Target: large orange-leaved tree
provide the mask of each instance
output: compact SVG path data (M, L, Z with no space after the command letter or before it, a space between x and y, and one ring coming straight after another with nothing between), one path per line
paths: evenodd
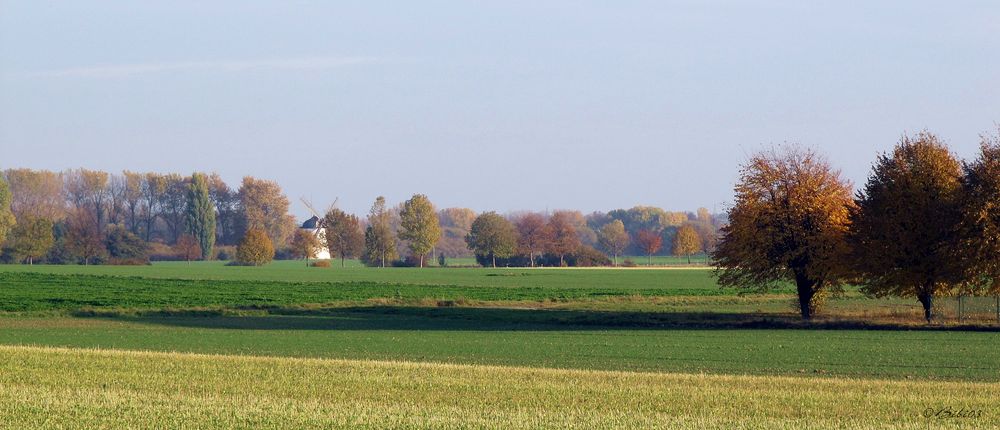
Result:
M735 202L729 213L729 224L721 229L722 237L713 254L721 286L766 291L792 281L798 294L797 305L804 320L812 318L828 294L839 289L849 273L847 235L850 223L849 212L853 206L851 186L824 158L811 150L791 146L756 154L743 166L739 182L735 188Z

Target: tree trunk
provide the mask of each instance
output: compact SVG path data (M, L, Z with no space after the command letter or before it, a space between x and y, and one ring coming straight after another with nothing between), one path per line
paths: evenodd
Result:
M933 314L932 316L933 293L923 293L918 296L918 299L923 306L924 310L924 316L927 323L930 324L932 321Z
M817 282L807 278L804 274L796 273L795 278L798 298L798 302L800 310L800 314L803 320L808 321L813 317L813 300L815 296Z
M424 266L424 255L420 255L420 266L418 267L423 268Z
M651 254L647 254L647 266L652 266L651 261Z
M564 267L565 265L564 259L564 255L562 254L560 254L560 267Z
M811 285L797 285L798 293L798 297L800 310L800 314L803 320L809 321L813 317L812 308L812 303L814 292Z
M691 265L691 255L689 254L687 254L687 264L690 265Z
M342 268L345 267L345 257L343 254L341 257L342 264Z
M617 259L618 255L616 252L614 255L614 266L617 267L618 265L618 261Z
M529 252L530 263L531 267L535 267L535 265L534 254L533 251Z
M495 255L491 254L492 262L492 267L494 268L498 267L496 265L496 259Z

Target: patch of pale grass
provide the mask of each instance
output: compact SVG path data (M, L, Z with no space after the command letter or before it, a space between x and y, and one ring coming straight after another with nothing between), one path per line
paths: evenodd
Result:
M369 361L198 355L192 354L0 346L0 415L4 426L15 428L615 428L894 428L984 428L1000 426L1000 383L865 380L816 377L731 376L543 369L510 367ZM921 415L925 409L945 407L983 410L979 418L926 419Z

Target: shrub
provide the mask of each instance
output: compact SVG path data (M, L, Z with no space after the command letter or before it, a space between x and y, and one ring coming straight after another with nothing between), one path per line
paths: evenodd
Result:
M530 266L530 261L528 255L515 255L508 258L497 258L496 263L497 267L525 267ZM483 267L492 267L492 258L487 255L483 255L475 254L476 262Z
M392 261L391 264L392 267L417 267L420 265L420 261L419 257L409 256L402 259Z
M178 258L172 247L158 241L148 242L148 254L151 261L176 261Z
M111 265L132 266L149 265L151 264L148 259L140 258L118 258L112 257L107 260L106 264Z
M622 262L621 267L637 267L637 265L632 259L628 258L627 258Z
M293 249L288 247L281 247L275 249L275 253L273 259L281 261L286 260L297 260L302 257L297 256Z
M113 225L107 231L105 241L109 257L109 263L114 264L140 265L148 263L149 259L148 252L148 248L146 242L134 234L130 232L123 226Z
M319 260L311 263L310 266L313 267L323 268L327 268L331 267L331 263L327 260Z
M577 267L611 266L612 261L603 253L590 246L581 246L568 260L569 265Z
M236 247L227 245L225 246L216 246L215 249L216 253L215 258L221 261L226 261L235 258L236 252Z
M243 239L237 248L235 264L247 266L260 266L271 262L275 255L275 249L270 239L263 229L249 229Z

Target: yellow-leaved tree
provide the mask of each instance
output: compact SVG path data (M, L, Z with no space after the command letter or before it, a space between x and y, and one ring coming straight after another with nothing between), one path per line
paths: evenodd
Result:
M689 265L691 262L691 255L702 251L703 249L701 238L699 234L695 228L689 224L685 224L680 227L674 237L673 242L673 254L676 256L686 256Z

